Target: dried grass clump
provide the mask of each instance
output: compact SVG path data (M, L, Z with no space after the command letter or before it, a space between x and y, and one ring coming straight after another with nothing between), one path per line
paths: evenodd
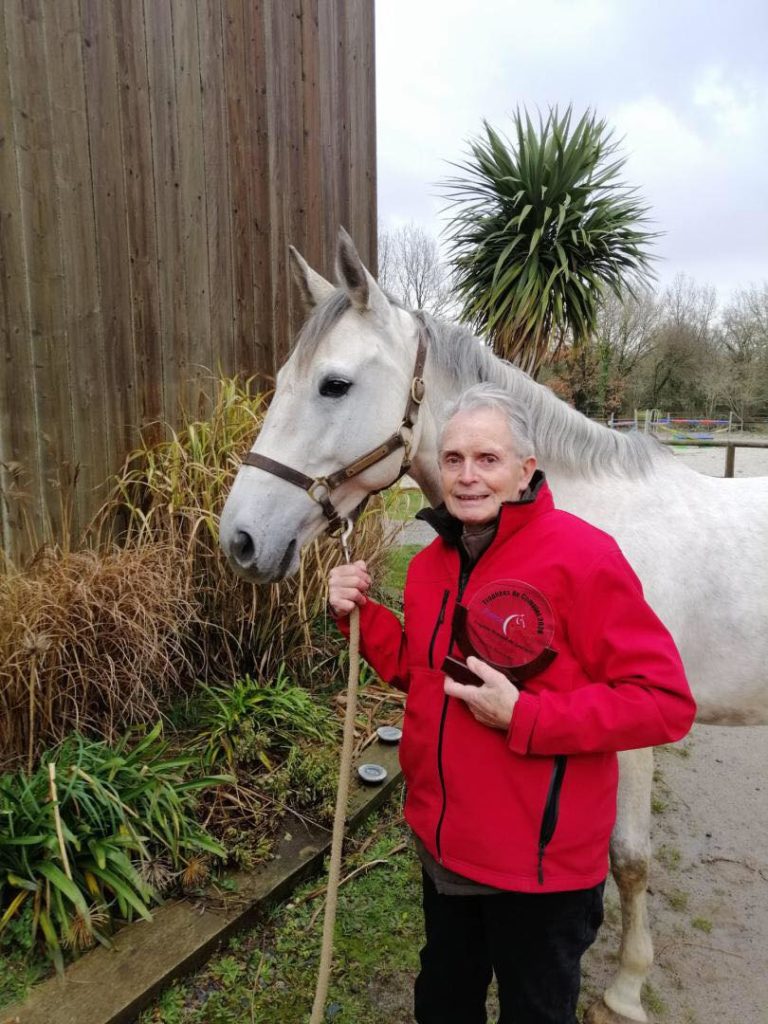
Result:
M76 729L112 740L133 723L153 720L190 675L190 637L197 610L188 599L184 570L171 547L157 543L98 554L92 551L62 554L45 549L27 569L0 575L0 765L10 767L23 757L31 770L37 752Z

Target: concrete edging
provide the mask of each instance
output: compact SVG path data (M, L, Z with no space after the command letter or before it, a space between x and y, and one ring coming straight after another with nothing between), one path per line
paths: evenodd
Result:
M330 851L331 832L293 820L295 824L280 842L273 860L252 872L239 872L230 876L237 884L236 898L220 909L200 908L187 899L166 903L155 912L152 922L138 921L117 932L114 950L94 949L67 968L64 978L52 978L35 987L26 1002L0 1010L1 1024L133 1024L140 1012L172 981L200 967L234 933L252 923L261 909L290 893L303 879L321 870L324 856ZM383 765L389 774L382 786L368 787L353 776L347 822L348 831L354 831L371 812L383 804L401 781L397 747L376 741L366 749L363 760Z

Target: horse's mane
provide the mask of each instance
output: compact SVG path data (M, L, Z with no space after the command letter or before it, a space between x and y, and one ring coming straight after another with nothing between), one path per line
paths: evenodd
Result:
M658 460L669 457L669 453L654 439L637 432L621 433L594 422L562 401L548 388L534 381L527 373L496 356L465 327L439 320L420 310L416 315L429 334L429 357L439 374L448 379L459 391L479 382L487 381L503 387L527 409L535 451L543 462L553 462L584 475L612 472L632 477L644 476ZM312 359L321 340L352 306L347 293L339 288L312 311L297 338L295 349L302 363Z
M585 476L608 471L628 476L644 476L658 460L668 458L670 454L653 438L637 432L621 433L591 420L560 399L547 387L536 382L524 371L497 356L465 327L437 320L428 314L418 313L430 336L430 353L437 370L462 390L479 382L489 382L504 388L527 409L535 451L542 461L558 463L563 468L576 470Z

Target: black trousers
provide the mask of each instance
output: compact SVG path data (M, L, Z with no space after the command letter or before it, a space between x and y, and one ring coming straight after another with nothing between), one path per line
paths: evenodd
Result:
M499 992L500 1008L499 1024L576 1024L575 1012L580 988L580 962L583 954L594 941L603 918L603 883L592 889L550 894L501 893L497 895L457 896L439 894L429 876L423 873L423 898L426 944L421 952L421 969L415 985L415 1018L418 1024L487 1024L486 1001L488 987L495 972Z

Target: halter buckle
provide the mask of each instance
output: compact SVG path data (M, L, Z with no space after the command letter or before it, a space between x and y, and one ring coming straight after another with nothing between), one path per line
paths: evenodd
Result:
M425 384L423 378L419 377L413 377L411 384L411 398L415 404L420 405L424 398L425 392Z
M325 500L330 500L331 489L325 477L318 477L312 481L311 485L307 489L308 496L317 503L322 505ZM323 488L325 493L319 496L314 490L319 487Z

